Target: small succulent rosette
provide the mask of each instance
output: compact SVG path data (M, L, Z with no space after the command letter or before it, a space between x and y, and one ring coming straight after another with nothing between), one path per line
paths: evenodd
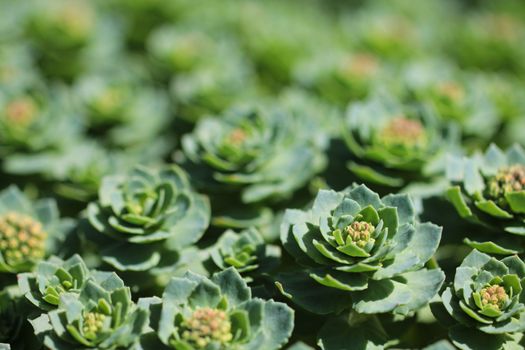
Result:
M63 87L52 87L49 92L41 92L42 85L37 85L35 91L11 89L0 90L0 154L5 156L17 153L38 152L53 149L60 149L71 143L74 138L78 136L82 126L77 119L78 116L72 106L69 94ZM57 138L57 134L62 136Z
M67 220L60 220L56 202L51 199L44 199L33 201L28 198L14 185L0 192L0 272L6 272L12 274L31 270L35 264L49 255L58 251L59 245L65 241L67 232L71 229L71 222Z
M452 341L459 349L466 350L519 349L524 346L523 335L525 328L525 298L523 290L525 283L525 264L517 255L498 260L474 249L464 260L456 270L454 281L445 289L441 296L441 302L432 304L432 308L437 318L449 328L449 335Z
M251 208L288 199L297 191L307 185L312 178L323 169L326 162L324 154L315 140L309 138L308 126L296 115L284 109L256 106L238 106L229 110L219 117L203 119L192 133L183 136L182 145L187 161L185 165L198 187L206 189L213 197L226 196L227 200L220 199L213 202L216 217L214 224L237 227L259 225L265 213L256 209L250 212ZM241 203L237 205L225 205L236 201Z
M476 142L482 142L493 137L501 121L499 117L500 113L486 89L475 74L463 72L448 61L440 60L425 60L411 63L404 70L404 84L407 90L409 100L423 102L431 106L437 115L444 120L451 121L460 126L463 136L480 138Z
M148 324L148 310L138 307L132 302L130 290L116 274L112 274L100 284L92 280L86 282L79 294L65 293L61 295L57 308L31 321L36 334L41 338L45 347L52 350L72 349L131 349L145 331Z
M379 58L371 54L363 53L350 53L342 51L333 53L327 56L326 53L315 55L298 63L294 69L293 76L295 81L301 86L318 94L327 101L335 104L341 107L345 107L350 101L365 98L372 91L378 80L384 68L382 63Z
M498 234L492 234L489 238L492 242L469 242L473 247L490 253L507 254L513 254L521 250L520 244L513 243L509 244L504 242L506 239L513 238L519 239L525 237L525 151L521 146L515 145L504 151L492 144L485 153L463 158L450 157L447 169L447 176L452 186L447 190L446 195L461 217L480 225ZM507 237L501 233L508 233L515 236Z
M303 267L295 272L282 274L276 278L278 289L295 303L309 311L320 314L333 314L349 308L363 314L393 313L402 316L409 315L426 304L436 295L444 280L444 274L440 269L425 269L426 263L433 257L441 238L441 228L433 224L417 222L413 205L409 197L402 194L388 195L383 198L363 185L355 186L342 192L320 190L310 210L287 210L281 225L281 241L284 247Z
M255 78L253 70L246 58L241 55L238 48L234 47L230 50L223 50L214 54L214 60L208 61L192 70L175 75L171 80L169 89L171 98L179 116L189 123L193 123L211 114L220 113L233 104L256 95Z
M182 278L173 278L163 294L162 300L157 298L143 299L142 303L151 307L153 333L144 337L142 343L144 349L173 349L196 350L200 349L271 350L281 349L287 342L293 331L294 311L285 304L271 300L252 298L250 289L235 269L231 268L213 275L211 279L189 272Z
M445 152L453 148L455 141L455 133L445 124L440 121L432 111L422 104L412 108L397 101L394 97L384 92L379 92L367 100L351 104L347 111L343 133L343 137L349 150L354 158L348 164L349 170L358 178L367 184L381 188L391 189L400 188L414 182L430 182L444 172L444 164Z
M248 282L253 282L254 278L262 274L270 272L279 265L281 253L280 247L266 243L257 229L251 228L237 233L231 230L224 232L214 246L210 249L210 258L215 267L211 270L225 270L231 267L235 268Z
M39 309L45 312L50 311L57 308L60 302L60 297L66 293L75 294L79 294L91 276L91 273L85 263L79 255L75 255L70 258L65 260L53 256L46 260L38 263L34 272L18 274L18 283L20 290L31 303Z
M179 73L192 71L210 63L210 58L216 59L219 55L228 55L227 51L240 51L234 43L224 37L212 35L209 30L203 30L200 22L198 25L168 25L162 26L152 32L147 42L147 50L152 64L159 74L169 77Z
M127 174L105 177L100 188L98 201L88 204L87 217L90 227L86 227L87 239L93 242L97 248L96 253L102 261L116 270L139 274L136 283L146 283L146 276L164 275L168 279L173 269L181 259L182 250L197 242L203 234L209 223L210 210L207 198L193 191L183 170L174 165L152 170L139 166Z
M513 72L511 73L523 72L525 52L522 44L524 37L524 23L519 17L519 11L515 13L508 11L507 13L500 11L482 11L465 18L462 16L461 20L456 23L460 25L449 28L456 34L448 43L447 49L452 56L464 67L483 70Z

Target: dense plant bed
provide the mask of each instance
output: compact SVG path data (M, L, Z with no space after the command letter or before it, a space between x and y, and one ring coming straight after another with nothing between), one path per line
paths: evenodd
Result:
M163 350L364 350L381 349L472 350L525 349L525 113L525 2L518 0L428 0L424 1L248 0L0 0L0 350Z

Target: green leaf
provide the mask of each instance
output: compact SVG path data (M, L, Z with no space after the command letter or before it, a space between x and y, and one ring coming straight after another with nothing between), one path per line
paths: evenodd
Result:
M364 291L354 293L353 296L355 310L360 313L373 314L389 312L400 306L407 304L411 300L412 296L411 292L407 286L401 283L391 280L382 280L378 281L374 280L370 280L368 284L368 288Z
M326 315L334 313L338 313L348 308L352 305L351 297L348 292L336 289L321 286L310 277L308 273L301 271L295 272L283 273L276 276L276 285L280 292L294 303L300 307L315 314Z
M508 255L517 254L518 252L517 250L509 249L491 241L485 242L481 242L475 241L465 238L464 243L470 247L484 253L490 254L503 255Z
M474 329L458 325L451 328L449 332L450 337L455 346L462 350L497 350L502 349L506 342L506 335L490 335Z
M513 217L513 215L507 212L499 207L491 200L485 200L481 201L475 201L475 203L476 207L485 213L492 216L499 218L505 219L509 219Z
M364 165L360 165L350 161L347 165L348 169L359 178L366 181L374 184L387 186L392 187L400 187L405 183L402 179L386 175L378 172L372 168Z
M514 213L525 214L525 191L520 191L518 192L513 192L507 193L506 192L505 197L511 209Z
M457 211L461 217L466 218L471 217L473 214L471 210L466 203L464 199L463 195L459 186L454 186L447 190L446 195L449 200L454 206Z
M351 349L360 350L375 350L387 348L397 343L392 335L387 334L379 322L373 316L364 322L353 325L349 324L348 320L343 317L333 318L329 320L321 329L318 339L318 344L323 350L342 349L348 349L351 345Z

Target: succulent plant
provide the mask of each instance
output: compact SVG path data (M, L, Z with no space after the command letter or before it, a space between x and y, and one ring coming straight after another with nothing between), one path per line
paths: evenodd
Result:
M452 341L458 348L467 350L488 349L518 348L523 347L522 337L525 329L525 300L523 292L523 286L525 282L525 264L517 255L498 260L474 249L463 261L456 271L454 280L441 295L441 304L433 305L436 315L443 315L443 307L448 315L447 319L441 318L449 328L449 335Z
M170 84L170 92L179 116L185 120L193 123L211 114L219 113L233 104L245 98L251 97L254 93L255 87L252 68L236 47L226 47L224 55L215 56L216 60L206 62L192 70L175 75Z
M153 315L157 315L156 321L151 324L156 335L143 344L143 348L176 349L195 350L200 349L235 350L262 349L273 350L280 349L286 343L292 332L294 315L293 310L284 304L270 300L252 298L250 289L235 269L229 268L208 278L189 272L182 278L173 278L166 288L161 302L158 298L142 302L149 304ZM152 345L157 340L162 344Z
M404 186L413 181L429 181L436 177L444 166L441 164L447 149L451 149L454 145L453 133L442 123L424 106L412 109L396 101L391 95L379 93L365 101L352 104L347 111L346 122L343 135L349 150L356 158L348 164L348 168L361 180L372 185L396 188Z
M409 64L404 74L404 79L408 94L408 100L424 102L433 108L440 118L460 125L463 136L475 136L482 140L491 138L500 123L499 112L484 85L476 75L463 72L448 61L432 60Z
M75 119L76 114L71 105L68 94L63 88L57 87L46 93L12 90L8 89L0 91L0 154L9 155L14 153L37 152L46 150L63 148L80 132L80 124ZM56 137L57 133L64 136L60 138Z
M56 251L57 245L65 240L67 231L71 223L67 220L60 220L58 209L54 200L44 199L33 202L29 199L14 185L0 192L0 272L14 273L28 271L39 261Z
M82 259L79 255L75 255L65 261L56 257L51 257L45 261L38 262L34 272L18 274L18 283L20 290L31 303L43 311L49 311L54 309L59 305L60 297L66 293L74 294L79 294L86 283L91 276L91 273Z
M92 348L101 349L130 349L137 343L142 333L144 333L148 323L148 313L146 309L137 307L131 299L131 291L116 274L113 273L100 284L92 280L88 280L82 288L79 294L65 293L61 295L57 308L31 321L36 334L42 338L45 347L53 350L70 349L88 349Z
M279 247L274 245L266 244L261 235L256 229L250 228L239 233L229 230L223 233L215 245L211 248L210 255L211 259L218 269L223 270L233 266L247 281L251 281L254 275L256 276L276 268L279 263L281 252Z
M182 140L183 151L188 160L185 165L198 187L207 189L210 194L225 194L229 197L228 202L220 201L216 205L217 212L228 211L219 206L235 200L233 193L240 193L240 200L243 204L236 207L237 213L243 212L245 204L257 205L290 198L294 192L305 186L314 175L322 170L325 164L325 159L319 146L314 139L309 138L308 126L302 125L299 117L282 109L251 106L242 106L228 110L222 117L208 118L200 121L193 132L184 136Z
M209 204L205 197L193 191L189 184L187 175L174 164L155 170L137 167L126 175L105 177L100 188L98 201L90 203L87 210L87 216L91 227L88 231L88 237L94 240L100 249L97 253L105 263L120 271L131 271L155 274L162 267L171 268L178 258L180 250L198 241L208 226L210 213Z
M524 38L523 34L524 24L516 17L517 13L499 11L480 11L461 22L461 30L458 31L459 35L454 40L450 41L447 48L452 56L463 66L469 68L513 72L522 72L524 68L523 63L525 52L519 44Z
M281 241L284 247L304 268L295 272L287 273L277 277L277 285L283 294L300 306L314 313L328 314L351 308L359 313L369 314L388 313L407 315L424 306L439 290L444 280L444 273L438 269L426 269L425 264L431 259L439 244L441 236L441 228L433 224L417 222L413 205L408 195L392 194L383 198L363 185L355 186L344 191L320 190L310 210L287 210L281 226Z
M525 201L525 152L521 146L515 145L504 151L492 143L484 154L477 154L469 158L451 157L448 162L447 176L452 185L447 192L447 197L454 206L460 216L468 220L498 233L502 231L519 236L525 236ZM494 247L495 252L505 253L502 247ZM498 236L493 235L494 240L497 244ZM476 246L482 250L481 246Z
M379 60L376 56L364 53L358 54L351 54L340 52L331 54L328 58L325 54L319 54L303 62L298 63L293 73L294 79L299 85L315 92L328 101L344 108L351 100L364 99L373 88L379 77L383 68Z

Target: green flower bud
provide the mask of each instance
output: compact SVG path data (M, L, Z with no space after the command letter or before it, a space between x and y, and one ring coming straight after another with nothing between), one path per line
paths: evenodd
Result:
M509 297L504 288L504 287L497 285L493 285L488 287L482 288L480 292L481 300L482 305L485 306L490 305L498 310L503 308Z
M521 165L515 165L503 168L498 171L496 175L489 179L487 188L488 196L495 200L500 205L507 208L508 204L505 195L509 193L521 191L525 188L525 166L520 164Z
M217 343L224 345L231 341L233 338L231 331L231 323L225 311L210 308L206 307L195 310L190 318L186 320L182 323L182 339L198 348L204 348L211 343Z
M15 212L8 212L7 214L0 216L0 251L6 263L11 266L15 266L28 261L37 260L42 259L45 255L45 242L47 237L47 233L43 231L42 224L29 216Z
M371 224L367 222L363 221L356 221L349 225L345 228L345 232L347 235L346 240L347 244L351 241L361 248L372 248L376 240L372 238L375 231L375 227Z
M87 312L84 317L84 324L82 330L86 339L96 339L97 334L103 329L105 318L106 320L106 315L99 312L91 312Z
M435 87L436 92L439 97L443 100L449 103L461 103L465 99L466 93L464 88L459 84L455 82L451 81L446 81L442 82L439 82Z

